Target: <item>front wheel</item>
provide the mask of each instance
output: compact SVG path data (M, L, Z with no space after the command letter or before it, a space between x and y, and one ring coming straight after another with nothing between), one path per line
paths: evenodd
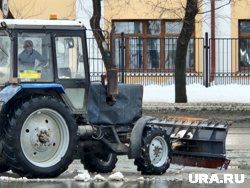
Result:
M6 133L4 147L4 155L13 172L15 172L22 176L33 178L45 178L56 177L66 170L73 159L73 155L75 151L76 143L77 127L71 114L67 107L59 100L51 97L40 97L31 99L18 107L12 116L8 127L6 127Z
M160 128L149 128L149 129L145 131L143 136L144 136L142 141L141 156L135 160L134 164L138 166L137 170L142 172L142 174L153 175L160 175L166 172L170 165L171 157L172 153L171 150L170 139L165 130L163 130Z
M84 166L84 168L90 172L95 173L93 172L104 173L108 173L113 171L113 170L116 166L117 159L117 155L114 153L109 153L105 155L102 155L91 152L88 153L84 154L83 154L81 158L81 162Z

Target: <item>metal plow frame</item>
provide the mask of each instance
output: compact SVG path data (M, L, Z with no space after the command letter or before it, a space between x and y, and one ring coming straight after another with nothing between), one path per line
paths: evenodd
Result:
M231 122L221 122L213 121L205 119L192 118L182 117L169 117L162 121L156 120L147 121L147 125L156 125L162 127L167 130L172 142L172 151L173 149L172 163L188 166L195 166L199 167L227 169L230 162L230 160L226 158L226 151L225 142L226 138Z

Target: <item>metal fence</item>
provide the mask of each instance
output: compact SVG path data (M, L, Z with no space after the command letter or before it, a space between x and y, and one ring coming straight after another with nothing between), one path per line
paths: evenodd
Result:
M177 38L160 38L124 37L121 35L113 39L113 59L119 69L119 81L127 83L139 83L145 85L153 84L162 85L167 85L174 84L174 73L175 69L174 64L174 60ZM207 34L205 38L197 38L191 39L188 49L186 60L186 76L187 84L202 84L208 87L212 85L225 84L250 84L250 65L246 65L242 66L240 63L240 54L239 39L227 38L208 39ZM90 69L91 81L100 81L100 76L105 73L105 68L103 64L102 59L94 38L87 38Z

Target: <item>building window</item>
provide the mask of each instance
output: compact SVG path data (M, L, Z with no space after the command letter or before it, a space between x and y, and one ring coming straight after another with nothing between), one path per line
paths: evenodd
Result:
M183 23L179 21L173 20L157 20L127 21L120 21L113 21L113 27L115 27L114 42L113 41L114 51L114 56L115 62L119 68L124 68L129 71L149 70L158 71L171 71L175 68L174 63L175 53L176 49L177 39L182 27ZM195 40L191 39L189 44L186 61L186 68L194 70L194 41ZM120 57L121 51L121 45L120 41L121 33L124 33L125 37L125 57L122 62Z
M146 21L147 30L147 34L153 34L157 35L161 34L161 21L149 20L150 21Z
M250 65L250 21L246 21L244 20L239 22L239 63L240 69L244 69L243 70L246 68L249 69Z
M160 39L158 38L147 38L147 68L149 69L156 68L154 69L159 69L160 67Z
M129 62L130 62L128 67L130 68L128 69L143 69L143 39L140 37L130 37L129 40Z
M167 21L165 24L166 35L167 34L179 34L181 31L183 24L183 22L171 21Z
M136 21L134 22L116 22L114 23L115 29L115 33L118 33L119 34L123 32L127 34L137 34L142 33L142 22L138 22Z

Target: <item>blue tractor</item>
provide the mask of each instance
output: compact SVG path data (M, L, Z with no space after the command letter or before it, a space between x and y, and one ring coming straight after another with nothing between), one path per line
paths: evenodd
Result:
M107 86L103 83L91 83L87 53L86 28L80 23L75 21L55 20L1 20L0 33L0 82L1 86L0 101L0 173L10 169L22 177L35 178L45 178L56 177L65 171L74 159L80 159L85 168L91 172L107 173L114 169L117 161L117 155L128 155L129 159L134 159L139 171L145 174L164 174L172 161L178 163L185 162L186 165L206 166L204 161L209 160L210 167L227 166L228 162L225 155L225 143L228 127L226 123L209 122L208 120L181 120L173 118L162 120L147 116L142 117L142 105L143 87L139 85L131 85L119 84L116 102L111 104L107 102Z

